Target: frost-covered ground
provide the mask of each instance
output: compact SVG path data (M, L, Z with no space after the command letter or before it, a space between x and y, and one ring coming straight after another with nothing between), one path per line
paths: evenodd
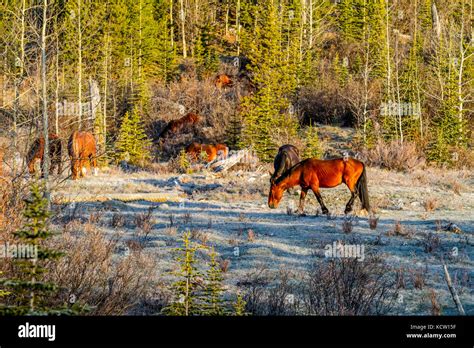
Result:
M457 314L446 283L442 267L442 258L447 263L452 279L467 313L474 314L473 276L474 236L474 178L469 171L422 170L406 174L369 168L368 174L371 203L379 220L375 230L370 228L367 216L361 214L352 218L352 232L343 232L343 211L350 193L345 186L322 190L323 199L333 215L330 219L317 213L320 208L311 192L308 196L306 206L307 217L288 214L288 210L294 210L298 201L298 192L286 193L278 209L267 208L268 176L264 170L257 172L230 172L226 174L199 173L190 175L168 174L156 174L147 172L125 173L117 169L111 169L97 176L74 182L66 181L55 192L54 199L62 204L64 214L74 214L85 217L98 212L99 217L94 220L108 236L121 236L121 247L117 251L118 257L127 253L127 240L145 238L138 230L134 221L136 215L152 209L152 229L145 242L145 251L155 256L157 260L156 278L163 280L176 265L173 259L173 249L179 246L179 239L184 231L192 231L196 240L214 246L222 260L229 260L229 267L225 275L225 283L231 290L253 270L263 267L276 271L281 270L304 271L315 258L324 258L324 247L337 241L364 246L366 254L377 251L388 264L404 271L407 285L401 292L403 296L398 308L400 314L430 314L429 289L435 289L444 314ZM125 227L112 228L110 223L113 214L125 215ZM439 238L439 247L434 241L434 251L425 251L430 232L432 240ZM426 280L421 290L414 287L414 278L421 275Z

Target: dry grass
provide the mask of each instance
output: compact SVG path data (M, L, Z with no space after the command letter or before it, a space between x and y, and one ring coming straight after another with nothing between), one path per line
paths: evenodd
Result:
M429 294L429 296L431 304L431 315L436 316L442 315L441 314L442 309L438 299L438 297L434 289L430 289Z
M60 286L59 302L63 298L68 298L73 294L78 302L90 306L92 310L89 314L96 315L122 315L144 298L152 287L152 276L155 265L153 259L142 253L140 248L129 248L133 251L127 256L118 261L113 261L114 250L116 249L118 240L107 240L100 231L94 226L87 224L82 226L82 234L63 233L60 239L55 240L54 245L61 250L67 250L66 255L60 259L50 270L48 277Z
M378 224L379 218L372 215L373 216L370 216L368 220L369 224L369 228L372 230L376 230Z
M256 238L256 236L255 232L251 229L249 229L247 235L248 233L247 240L250 242L254 242Z
M120 228L126 225L126 218L124 214L117 212L115 213L113 213L113 214L110 221L110 226L114 228Z
M423 247L425 252L427 253L431 253L436 251L439 249L441 242L440 237L432 233L427 233L429 234L426 234L422 242Z
M424 166L425 162L424 158L420 153L415 144L410 142L406 142L402 145L396 140L389 142L380 141L371 149L364 151L364 155L366 159L367 164L391 170L404 171L411 171L417 168Z
M342 231L347 234L351 233L353 230L353 223L352 218L345 218L342 223Z
M436 210L439 206L439 202L437 198L435 197L429 197L424 201L423 205L425 209L425 211L430 212Z

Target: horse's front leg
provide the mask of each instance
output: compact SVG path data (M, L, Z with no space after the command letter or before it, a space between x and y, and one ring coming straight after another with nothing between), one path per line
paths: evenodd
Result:
M322 213L327 215L329 214L329 210L327 208L324 203L321 195L318 188L315 190L314 188L312 189L321 207L322 211Z
M301 215L304 215L304 208L305 198L307 194L308 189L307 187L305 188L302 187L301 189L299 205L298 209L298 213Z

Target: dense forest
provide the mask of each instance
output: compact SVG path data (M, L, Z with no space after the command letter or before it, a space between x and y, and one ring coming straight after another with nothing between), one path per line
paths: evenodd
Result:
M358 151L389 149L394 153L410 149L429 162L448 165L464 165L469 162L471 139L474 71L473 58L473 5L471 0L268 0L260 1L238 0L108 0L3 0L0 9L0 114L2 131L13 136L13 149L24 138L30 138L47 129L67 139L72 130L82 129L95 132L105 161L120 159L126 153L131 162L141 162L179 152L179 147L190 142L193 138L173 139L167 144L158 143L158 134L166 122L192 111L201 115L204 123L194 136L203 140L224 141L234 149L252 147L263 162L272 159L278 147L285 143L294 143L306 149L308 155L318 154L318 124L331 124L356 127L357 136L352 146ZM216 79L221 73L230 77L230 84L218 84Z

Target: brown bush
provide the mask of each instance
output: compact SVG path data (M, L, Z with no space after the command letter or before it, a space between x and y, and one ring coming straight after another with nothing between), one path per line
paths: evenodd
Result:
M58 302L62 302L72 296L80 303L88 305L92 310L88 314L97 315L122 315L144 298L152 287L152 279L154 263L151 258L142 253L132 251L129 255L118 261L113 260L114 253L118 240L107 240L103 233L92 225L86 223L81 234L63 233L60 239L55 240L55 247L68 252L52 268L48 277L61 287Z
M380 139L373 148L362 151L368 165L384 168L391 170L404 171L410 171L423 166L425 163L425 159L416 146L415 143L410 142L406 142L402 144L396 140L385 142Z

